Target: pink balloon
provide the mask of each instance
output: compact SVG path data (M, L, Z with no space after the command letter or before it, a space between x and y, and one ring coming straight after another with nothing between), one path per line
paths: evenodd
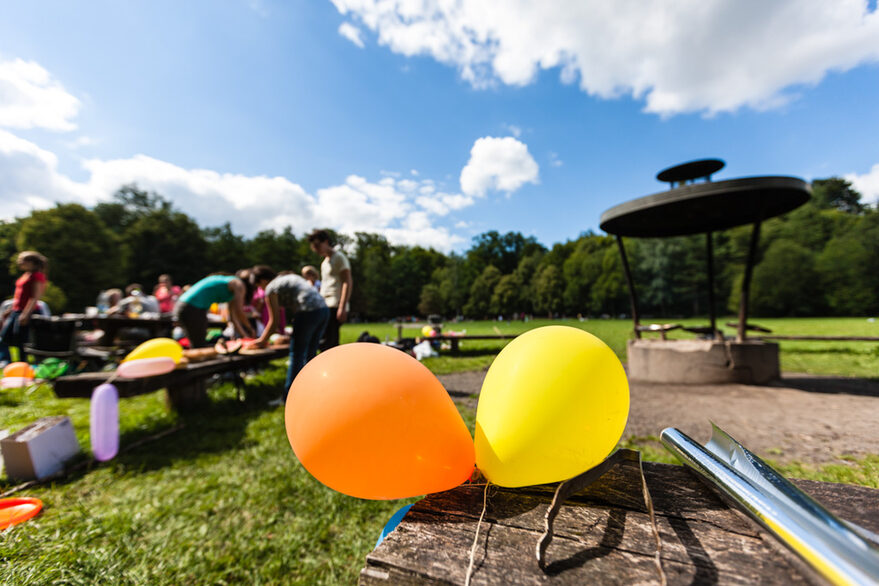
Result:
M153 358L146 358L133 360L121 363L117 368L117 373L120 377L129 378L141 378L165 374L174 370L176 365L173 359L168 357L157 357Z
M118 453L119 443L119 427L118 390L113 384L105 383L95 388L92 395L90 409L90 434L92 451L97 461L106 461L111 459Z
M34 382L34 378L22 377L5 377L0 380L0 388L8 389L9 388L19 388L28 386Z

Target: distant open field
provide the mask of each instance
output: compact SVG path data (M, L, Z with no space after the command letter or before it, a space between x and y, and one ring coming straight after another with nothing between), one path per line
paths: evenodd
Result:
M782 341L781 346L782 371L873 378L879 377L879 342ZM592 333L607 343L624 363L626 359L626 342L632 335L632 322L628 320L551 320L539 319L527 322L517 321L467 321L445 324L445 330L465 331L469 334L494 334L515 335L537 327L556 324L580 328ZM871 322L864 318L758 318L751 322L768 328L778 335L866 336L879 337L879 321ZM506 342L489 340L463 342L459 356L454 357L445 353L442 357L429 359L424 363L436 373L441 374L487 367ZM343 343L354 341L365 330L383 340L394 340L397 334L396 327L390 323L345 324L342 330ZM420 330L424 323L408 325L403 331L406 337L420 336ZM688 325L707 325L707 319L668 320ZM692 338L693 334L680 331L672 331L669 338ZM720 325L735 320L732 316L718 319ZM725 335L735 335L733 328L724 327ZM644 337L658 337L652 333Z

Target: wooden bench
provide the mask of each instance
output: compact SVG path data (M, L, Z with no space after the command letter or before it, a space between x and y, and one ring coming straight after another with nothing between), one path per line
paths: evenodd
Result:
M460 350L459 345L460 341L473 340L510 340L516 337L517 334L505 335L459 335L455 336L442 334L434 337L425 338L432 341L434 340L447 341L451 342L451 352L456 355Z
M642 325L640 324L635 327L635 332L650 333L659 333L662 340L667 340L667 332L682 328L682 324L676 324L670 323L664 324L652 323L654 324Z
M117 387L120 397L129 397L152 392L164 388L166 392L166 402L170 409L183 412L195 409L207 400L207 382L212 375L228 372L239 372L244 369L260 367L273 360L286 357L290 351L286 348L252 350L245 354L232 355L185 365L167 374L139 379L116 378L112 383ZM54 382L54 393L60 398L89 398L94 388L110 379L114 373L110 372L94 372L59 377Z
M487 507L474 556L472 584L659 584L653 532L648 515L624 500L641 492L640 480L630 485L596 482L565 502L554 522L554 537L547 550L547 565L542 570L535 559L535 546L544 529L544 517L552 497L554 485L513 489L490 487ZM716 494L684 467L645 462L644 473L653 501L662 546L661 563L669 584L815 584L812 571L743 515L727 507ZM463 485L450 491L431 495L416 503L395 530L368 556L360 577L360 585L393 584L463 584L483 503L483 486ZM875 532L879 531L879 489L796 479L795 483L839 516Z

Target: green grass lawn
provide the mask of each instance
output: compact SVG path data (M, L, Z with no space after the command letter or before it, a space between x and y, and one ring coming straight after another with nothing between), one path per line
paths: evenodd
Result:
M46 508L38 518L0 533L0 582L9 584L92 583L171 584L188 583L353 583L385 522L395 510L411 501L375 502L346 497L322 486L299 465L285 437L282 409L265 406L277 393L285 375L281 365L248 379L245 401L239 402L230 383L219 383L210 390L211 405L194 416L177 416L166 411L161 393L121 400L122 447L181 425L183 429L124 452L107 464L84 465L62 482L27 489L19 495L43 498ZM781 346L784 369L856 376L876 376L879 357L874 344L801 343ZM13 431L44 415L69 414L82 447L88 448L88 399L56 399L48 385L31 390L0 391L0 427ZM786 474L879 487L879 454L859 461L816 469L796 464L781 468ZM852 335L879 335L879 325L855 318L826 320L756 320L780 333L848 333ZM426 363L436 374L487 367L504 342L465 342L461 356L432 358ZM564 321L600 336L623 358L631 323L613 320ZM470 322L446 325L448 329L479 333L515 334L550 322L538 320L531 322ZM391 324L354 324L343 327L343 342L352 341L364 330L383 339L397 336ZM649 460L672 461L653 437L629 439L625 446L642 449ZM476 413L464 407L461 413L472 431ZM0 493L12 485L0 479Z
M874 378L879 378L879 342L866 342L781 341L781 365L783 371ZM538 320L527 322L515 321L495 322L487 321L450 323L445 325L446 330L465 331L469 334L493 334L514 335L542 325L562 324L583 329L597 336L610 346L622 361L626 361L626 341L631 337L632 323L628 320ZM772 330L777 335L860 336L879 337L879 321L870 322L865 318L760 318L751 321ZM438 374L483 368L487 367L506 341L463 341L460 355L456 357L446 355L426 360L425 364ZM385 323L347 324L343 330L343 342L354 341L362 331L367 331L383 340L396 338L397 330L392 324ZM734 329L722 325L736 319L730 316L717 319L726 335L735 335ZM707 325L706 319L687 319L683 320L663 320L688 325ZM420 336L420 326L402 330L406 337ZM678 330L670 333L669 338L693 338L692 334ZM645 334L645 337L659 337L654 334ZM642 323L651 323L646 318Z

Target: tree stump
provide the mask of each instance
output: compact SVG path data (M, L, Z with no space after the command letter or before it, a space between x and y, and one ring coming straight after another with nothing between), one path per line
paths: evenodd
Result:
M544 516L552 498L553 485L516 489L490 488L486 513L479 535L472 576L472 584L659 584L653 530L648 515L619 497L640 492L640 485L622 486L617 481L595 485L567 500L555 521L555 537L547 551L547 564L543 570L537 564L534 548L544 529ZM815 584L817 575L745 516L727 507L713 492L684 467L645 462L644 473L653 499L662 546L661 564L669 584ZM483 487L463 485L453 490L429 496L415 504L398 527L369 556L359 579L362 585L395 584L463 584L483 499ZM795 481L830 510L873 531L879 531L879 490L839 484Z

